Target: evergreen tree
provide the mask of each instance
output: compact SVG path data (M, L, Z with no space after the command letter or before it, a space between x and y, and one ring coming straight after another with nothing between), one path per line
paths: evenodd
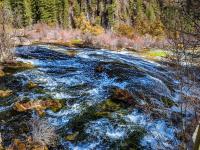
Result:
M32 15L33 23L36 23L41 20L41 14L40 9L40 5L38 0L31 0L31 5Z
M69 27L69 4L68 0L64 0L63 13L63 27L65 28Z
M149 4L148 2L148 5L146 9L146 14L148 18L150 21L150 22L154 22L156 19L156 15L154 11L153 4L151 1Z
M56 4L55 0L38 0L39 2L39 10L41 14L41 18L40 19L41 21L46 23L50 25L55 25L57 23L56 12Z
M137 15L138 19L142 19L143 17L143 5L142 0L137 0Z
M107 9L108 13L107 12L108 16L108 24L107 28L109 28L113 27L113 26L115 23L115 16L116 4L116 0L111 0L109 4L108 5Z
M14 17L14 21L17 27L26 26L32 24L32 18L31 5L30 0L11 0L10 2Z

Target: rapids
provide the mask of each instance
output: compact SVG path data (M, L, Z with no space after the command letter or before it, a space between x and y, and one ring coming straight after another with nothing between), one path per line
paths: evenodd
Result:
M8 87L14 91L14 96L5 100L0 101L1 125L1 131L5 146L9 145L13 138L20 137L29 132L24 133L25 123L31 118L38 117L35 112L21 113L18 114L12 111L12 104L17 101L30 100L36 100L45 97L62 100L65 105L60 111L55 112L47 109L45 118L48 119L49 123L55 126L59 135L59 140L58 145L55 149L87 150L94 149L100 150L111 149L126 149L130 148L141 149L177 149L180 142L176 134L180 131L180 126L172 121L174 114L179 115L181 109L175 104L180 101L177 86L177 82L174 77L174 73L165 66L139 57L128 51L116 52L103 49L75 48L61 47L49 45L35 45L33 46L16 47L17 55L17 61L28 62L36 66L36 68L15 73L12 78L0 86ZM126 90L133 94L143 93L148 99L137 98L140 105L153 104L157 106L155 111L144 111L140 108L131 106L127 108L121 108L115 111L109 112L109 115L98 117L91 117L91 113L96 110L96 106L108 100L110 96L110 89L117 88ZM36 90L29 90L24 86L30 81L39 84L40 91ZM67 140L66 135L78 133L78 137L74 140ZM173 101L173 106L166 106L162 99L164 98ZM95 68L102 65L103 71L98 73ZM164 116L156 116L156 112L161 112ZM187 117L193 114L188 112Z

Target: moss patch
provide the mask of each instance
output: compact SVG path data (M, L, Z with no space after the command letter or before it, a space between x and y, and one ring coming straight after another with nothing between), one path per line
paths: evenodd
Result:
M27 85L28 89L33 89L38 87L39 86L35 83L31 81L30 82L29 81Z
M171 107L175 105L176 103L172 100L166 97L163 97L159 100L164 103L165 107Z
M75 141L77 137L79 134L79 132L75 132L71 134L70 134L65 137L65 140L70 141Z
M170 53L166 51L161 49L145 49L139 54L142 56L148 59L152 59L155 60L161 58L167 57L169 54Z
M3 64L4 68L3 71L6 72L10 73L14 73L18 71L22 71L28 69L32 69L36 67L30 63L16 62L11 62L13 63L9 63Z

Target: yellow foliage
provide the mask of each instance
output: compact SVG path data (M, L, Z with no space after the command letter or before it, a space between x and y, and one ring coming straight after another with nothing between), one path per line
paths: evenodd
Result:
M118 35L124 36L130 38L132 38L134 34L134 30L133 27L130 26L126 24L121 24L117 26L115 30Z
M153 22L148 21L150 20L144 19L142 20L138 20L136 23L136 27L138 32L142 34L142 35L149 34L153 36L158 37L164 36L164 26L160 20L157 20Z
M154 36L158 36L156 37L160 36L163 36L164 34L164 26L161 21L157 21L153 23L152 22L151 27L149 33Z
M147 19L139 19L136 21L136 25L135 25L138 32L139 33L141 33L143 35L148 33L150 29L150 27L149 23Z
M88 21L83 13L81 15L76 18L76 27L80 29L82 29L80 30L84 33L90 33L94 35L99 35L103 33L104 31L104 30L101 26L97 25L93 25Z

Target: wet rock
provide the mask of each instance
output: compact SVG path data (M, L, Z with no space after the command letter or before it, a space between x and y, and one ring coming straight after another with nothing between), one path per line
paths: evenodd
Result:
M124 140L120 145L120 149L124 150L129 149L129 150L142 149L142 147L138 146L141 144L139 144L141 140L145 135L146 133L145 129L144 129L140 127L139 127L137 128L136 128L134 132L130 133L130 134L127 139Z
M36 67L34 66L30 63L16 62L11 62L9 63L3 64L4 67L3 71L5 72L12 73L18 71L26 70L27 69L32 69Z
M69 50L64 53L68 54L66 55L70 57L75 57L76 56L78 52L74 50Z
M10 90L0 90L0 98L4 98L8 97L12 95L12 91Z
M104 69L105 68L101 65L99 65L95 68L95 72L100 73L102 73Z
M183 117L181 113L179 112L173 112L172 111L171 116L170 118L172 123L177 126L181 126L182 121Z
M12 145L10 146L8 146L10 147L5 150L26 150L26 146L23 142L18 139L15 139Z
M121 108L120 104L118 104L109 99L105 101L97 108L102 112L107 112L105 111L109 112L113 112L119 110Z
M37 143L34 143L31 138L28 138L24 141L22 141L18 139L14 139L13 143L7 148L5 149L8 150L48 150L48 147L45 145L41 145Z
M0 67L0 77L4 77L5 75L5 74L1 69Z
M30 82L29 81L27 85L28 89L33 89L38 87L39 86L35 83L31 81Z
M165 107L169 107L169 108L175 105L175 102L172 100L166 97L163 97L159 100L164 103Z
M126 105L134 105L138 102L136 100L131 93L130 94L127 90L119 89L113 89L111 92L111 94L110 99L116 102L125 104Z
M16 102L14 106L14 110L18 111L19 112L25 112L29 110L35 110L39 115L43 115L45 110L48 109L50 109L54 111L57 111L62 108L62 104L58 101L52 100L46 100L42 101L40 100L36 100L38 101L23 102L25 103Z
M79 134L79 132L76 132L72 134L66 136L65 139L68 141L72 141L76 140L76 139Z

